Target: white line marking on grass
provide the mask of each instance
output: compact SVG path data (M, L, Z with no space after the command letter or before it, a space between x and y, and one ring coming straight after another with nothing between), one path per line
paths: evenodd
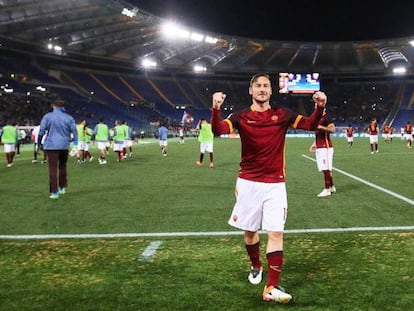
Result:
M243 231L222 231L220 232L170 232L148 233L124 233L102 234L62 234L28 235L0 235L0 240L22 240L37 239L35 240L44 239L89 239L112 238L127 238L160 237L179 237L220 236L244 235ZM393 227L360 227L338 228L326 228L304 229L298 229L286 230L283 232L287 234L292 233L319 233L342 232L374 231L409 231L414 230L414 226L397 226ZM267 233L264 231L258 231L262 234Z
M361 178L346 172L340 169L333 167L333 170L338 172L353 179L358 181L378 190L395 197L412 205L414 205L414 200L412 200L394 192L377 185L365 180ZM312 161L316 162L316 160L306 155L302 154L303 157Z
M147 261L151 260L163 242L164 241L154 241L150 243L141 254L138 260L141 261Z

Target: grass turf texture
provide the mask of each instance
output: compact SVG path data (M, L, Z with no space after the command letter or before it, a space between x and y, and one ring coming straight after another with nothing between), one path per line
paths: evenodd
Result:
M271 309L275 306L261 301L262 285L254 287L247 282L248 262L241 236L192 238L191 237L161 238L164 242L150 262L141 262L136 259L154 238L24 241L0 240L0 306L2 310L227 310ZM74 157L69 160L69 185L67 193L58 200L48 199L47 165L31 163L31 146L26 146L12 168L6 168L3 153L0 165L1 182L0 195L0 234L124 233L232 231L226 222L234 202L233 191L238 168L240 149L239 140L216 139L215 144L215 169L197 167L198 141L188 138L183 146L176 140L169 140L169 157L162 158L156 141L134 147L134 158L117 163L112 152L108 155L108 165L102 166L95 162L76 165ZM407 231L385 232L359 232L287 234L285 238L285 261L281 284L294 296L293 302L283 308L303 310L409 310L414 297L413 270L414 234ZM314 163L301 155L314 156L307 151L312 139L287 139L286 157L289 212L286 229L413 226L414 210L411 204L336 172L334 178L338 192L325 200L315 196L323 187L323 180ZM347 148L345 138L335 139L335 167L413 200L410 179L414 172L412 161L413 154L399 138L388 144L380 143L380 154L370 155L368 139L356 139L353 148Z

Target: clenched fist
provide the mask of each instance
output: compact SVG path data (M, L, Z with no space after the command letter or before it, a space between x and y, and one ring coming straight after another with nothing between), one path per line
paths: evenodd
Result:
M215 109L220 109L226 97L226 94L222 92L215 92L212 97L212 107Z
M321 107L325 107L327 101L327 97L325 93L320 91L318 91L314 93L312 99L313 97L313 101L317 104L317 106Z

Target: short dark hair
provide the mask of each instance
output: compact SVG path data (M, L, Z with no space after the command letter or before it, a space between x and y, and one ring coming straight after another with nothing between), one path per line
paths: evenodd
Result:
M55 100L52 104L53 106L60 107L64 107L64 101L62 100Z
M251 79L250 82L250 86L251 86L259 79L257 78L263 77L267 78L270 82L270 76L268 74L264 73L259 73L255 74Z

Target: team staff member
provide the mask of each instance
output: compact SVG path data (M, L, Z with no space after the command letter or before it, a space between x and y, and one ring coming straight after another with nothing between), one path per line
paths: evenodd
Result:
M312 96L317 106L310 117L305 117L287 108L271 108L270 101L272 90L270 79L267 74L259 73L252 77L249 88L249 93L252 97L252 102L249 108L234 113L227 119L221 121L221 107L227 95L221 92L213 93L211 122L213 132L216 136L231 133L234 129L238 130L241 141L241 157L240 168L236 186L236 202L228 224L244 231L244 241L251 263L251 270L248 277L249 281L254 284L259 284L262 279L262 263L260 257L260 240L258 232L260 226L269 233L266 252L268 275L268 279L263 292L263 299L267 301L275 301L281 303L286 303L290 301L292 296L279 287L279 280L282 269L283 255L283 234L287 213L287 198L285 182L284 152L285 148L285 136L289 127L315 131L322 116L327 99L326 95L322 92L317 92Z
M51 195L50 196L51 199L58 199L60 194L64 194L67 186L67 166L68 153L71 137L72 134L75 144L77 144L78 136L75 119L64 111L64 101L56 101L52 103L53 111L48 113L42 118L38 138L38 145L40 145L43 136L47 133L46 139L43 144L43 148L47 154L47 156L49 167L49 187Z
M160 121L160 126L158 129L159 140L159 144L161 151L162 155L165 157L167 156L168 140L168 130L164 123Z
M326 197L337 191L333 183L333 174L332 176L333 163L334 147L331 140L330 135L331 133L335 133L335 126L333 121L327 114L325 108L323 115L315 132L315 143L310 147L311 151L315 151L315 153L318 170L323 173L324 177L324 188L321 193L316 196L321 197Z

